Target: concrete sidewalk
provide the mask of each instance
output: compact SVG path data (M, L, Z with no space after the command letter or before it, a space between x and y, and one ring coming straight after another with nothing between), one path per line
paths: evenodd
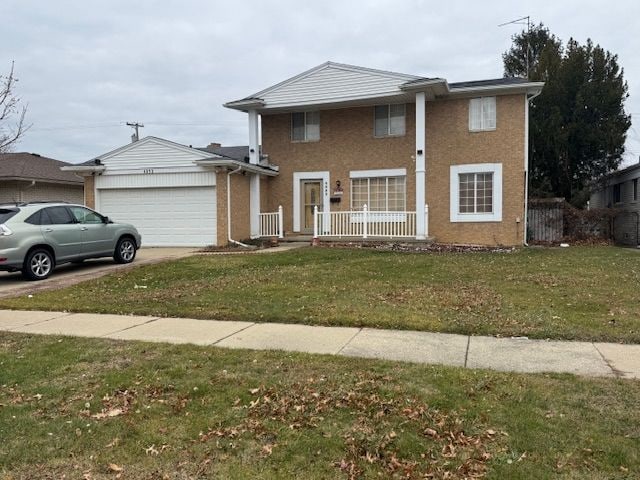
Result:
M54 312L20 311L0 310L0 330L38 334L62 335L204 345L214 345L218 347L293 351L455 366L521 372L562 372L588 376L640 378L640 345L627 345L604 343L553 341L457 335L425 332L311 326L292 324L260 323L112 315Z

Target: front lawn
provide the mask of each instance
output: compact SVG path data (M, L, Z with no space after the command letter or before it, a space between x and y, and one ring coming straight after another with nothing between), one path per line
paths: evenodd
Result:
M209 319L282 322L422 330L459 333L640 343L640 252L612 247L573 247L566 249L524 249L511 253L468 253L422 254L335 248L306 248L277 254L196 256L172 262L142 267L56 291L0 300L0 308L59 310L107 313L141 314Z
M565 375L523 375L313 355L226 350L214 348L0 333L0 479L61 478L73 479L300 478L311 479L388 478L445 478L540 479L553 477L570 479L635 478L640 470L640 382L611 379L588 379Z

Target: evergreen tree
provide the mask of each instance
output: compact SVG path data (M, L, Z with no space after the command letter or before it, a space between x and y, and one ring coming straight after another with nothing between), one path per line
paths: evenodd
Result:
M560 196L577 205L586 201L585 191L590 182L616 169L621 164L627 132L631 124L631 117L624 112L624 103L629 94L617 56L588 40L585 46L571 38L565 46L541 24L532 29L514 36L512 48L503 54L505 76L525 76L527 44L529 39L529 80L546 82L541 94L531 103L530 111L530 196Z

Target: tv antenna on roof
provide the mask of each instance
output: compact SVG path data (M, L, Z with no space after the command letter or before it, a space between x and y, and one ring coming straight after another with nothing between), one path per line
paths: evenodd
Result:
M129 126L133 127L135 129L135 133L132 137L132 141L135 142L139 140L139 128L143 128L144 124L137 122L126 122L126 125Z
M527 26L527 32L526 43L527 41L525 58L526 76L529 80L529 63L530 41L530 33L531 29L530 16L524 16L514 20L503 23L498 25L498 27L501 27L514 24Z

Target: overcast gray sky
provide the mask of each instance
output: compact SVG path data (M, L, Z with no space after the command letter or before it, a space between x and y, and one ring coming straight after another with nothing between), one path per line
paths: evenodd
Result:
M0 69L5 74L13 59L19 81L18 92L28 107L28 121L34 125L15 150L35 152L69 162L84 161L129 142L131 131L124 121L143 121L142 135L155 135L186 144L203 146L213 141L227 145L247 143L246 115L221 107L224 102L246 96L328 60L425 76L440 76L452 81L502 77L501 57L519 26L496 27L500 23L526 15L544 24L565 42L572 36L582 43L589 37L618 56L631 92L625 108L633 114L634 128L629 131L625 163L637 162L640 151L640 46L639 33L640 1L459 1L383 0L367 2L240 1L68 1L3 0Z

